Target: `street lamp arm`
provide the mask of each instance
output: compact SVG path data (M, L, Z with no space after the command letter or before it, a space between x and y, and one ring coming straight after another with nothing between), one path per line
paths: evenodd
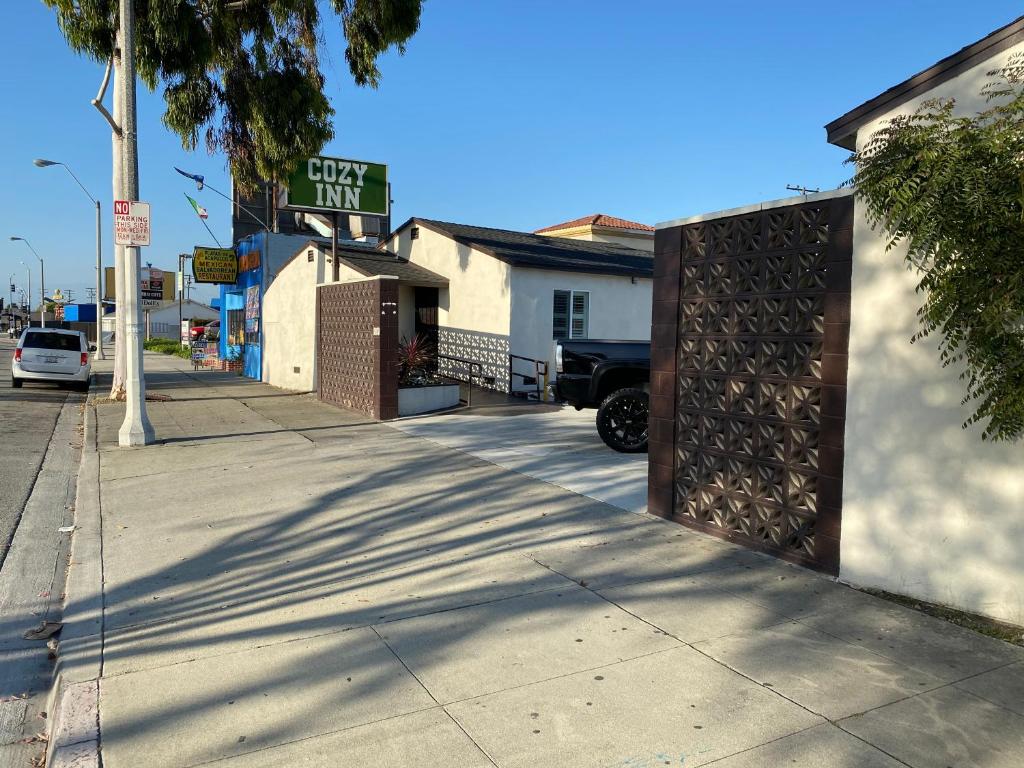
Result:
M91 195L87 189L69 167L63 163L59 163L71 176L94 204L98 204L98 201Z

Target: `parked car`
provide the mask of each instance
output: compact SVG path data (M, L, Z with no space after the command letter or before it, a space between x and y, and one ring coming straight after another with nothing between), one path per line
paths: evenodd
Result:
M213 320L206 324L202 338L207 341L215 341L219 340L220 332L220 320Z
M21 387L24 381L48 381L67 384L77 389L88 390L91 371L89 352L95 350L95 346L89 345L84 333L79 331L45 328L28 328L21 334L12 359L12 387Z
M190 328L189 331L190 337L190 341L196 341L202 338L206 330L206 326L202 325L198 325Z
M606 340L559 340L556 346L556 392L559 398L580 409L595 408L598 433L607 445L617 451L628 453L647 451L650 380L650 342Z

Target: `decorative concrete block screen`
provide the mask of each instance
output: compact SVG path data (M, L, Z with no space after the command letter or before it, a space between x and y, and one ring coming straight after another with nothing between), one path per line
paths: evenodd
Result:
M439 354L461 359L481 362L480 371L485 380L474 380L474 384L487 388L505 392L509 392L509 337L505 335L485 333L441 325L438 329L438 350ZM464 364L441 358L438 369L441 374L459 378L465 377L468 369ZM474 376L477 370L474 365L473 370Z
M852 239L852 196L845 195L674 226L657 231L652 342L652 389L650 433L649 508L650 512L832 574L838 572Z
M317 293L318 337L317 341L318 393L321 400L359 412L378 420L396 418L398 414L398 282L393 279L371 279L363 281L319 286Z

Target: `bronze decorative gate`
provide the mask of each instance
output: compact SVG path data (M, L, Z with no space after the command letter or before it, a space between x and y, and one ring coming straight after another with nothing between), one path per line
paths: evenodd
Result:
M852 238L852 196L844 195L684 224L656 232L655 301L652 341L652 394L649 507L651 512L821 570L838 573Z

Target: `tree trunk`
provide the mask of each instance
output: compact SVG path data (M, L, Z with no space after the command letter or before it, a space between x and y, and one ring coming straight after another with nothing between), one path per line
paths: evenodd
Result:
M126 396L125 380L126 376L126 333L125 294L123 282L125 271L125 247L114 244L115 276L114 280L115 300L115 347L113 379L110 397L115 400L124 401ZM114 200L124 199L123 191L123 138L112 130L112 183ZM121 80L123 73L120 53L121 49L121 35L118 31L114 60L113 87L113 115L116 125L123 127L123 108L121 94Z

